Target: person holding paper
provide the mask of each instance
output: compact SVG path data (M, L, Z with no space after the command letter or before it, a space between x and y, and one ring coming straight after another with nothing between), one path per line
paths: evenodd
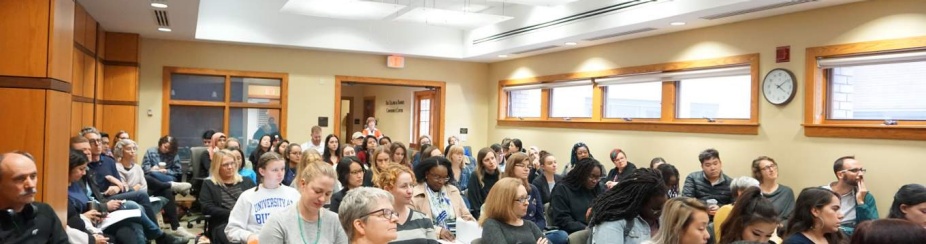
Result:
M479 223L482 228L482 243L530 243L545 244L549 243L540 229L531 221L525 221L522 217L528 213L528 206L532 199L525 186L524 180L511 177L507 177L498 181L488 195L484 206L485 210L479 220Z
M69 157L68 215L68 226L85 231L94 237L94 242L98 239L104 239L104 233L112 236L117 243L145 243L149 239L155 239L159 244L168 243L178 244L187 243L190 239L178 237L165 233L152 221L140 211L141 206L132 201L106 199L99 191L93 180L85 176L87 172L88 159L84 154L78 151L72 150ZM107 219L101 212L111 212L110 215L114 215L118 212L126 211L126 213L134 211L136 217L117 221L113 224L101 224ZM99 205L99 209L90 207Z
M455 240L454 227L458 219L467 220L471 221L475 219L469 212L457 187L447 183L453 173L451 162L447 159L443 157L431 157L422 160L415 168L415 176L418 180L418 184L413 190L413 208L423 213L433 221L440 239L450 241Z

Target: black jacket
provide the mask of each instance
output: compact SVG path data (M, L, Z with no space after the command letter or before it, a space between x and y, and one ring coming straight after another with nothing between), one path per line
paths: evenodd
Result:
M477 176L478 172L473 172L469 181L468 184L466 196L470 203L470 211L474 218L478 219L481 211L480 211L490 190L499 179L501 173L500 170L496 169L495 175L485 174L483 178L484 183L481 187Z
M682 196L695 198L704 203L709 199L716 199L718 206L729 204L733 202L730 186L732 179L728 176L722 173L721 174L721 181L717 185L713 185L707 180L703 171L697 171L688 175L685 180Z
M39 202L35 202L25 206L21 212L17 213L13 213L5 212L0 215L0 243L35 244L43 244L48 243L61 244L65 244L69 243L67 235L60 220L53 209L49 205Z
M568 233L572 233L578 231L586 229L587 223L586 213L594 200L603 191L601 187L596 187L590 190L583 187L574 187L561 182L555 186L551 194L550 215L553 220L553 225L558 227Z
M551 191L545 177L541 171L539 171L541 175L537 177L530 183L539 189L542 199L542 203L545 204L550 202ZM554 181L557 185L561 182L563 177L558 174L554 174Z
M338 210L341 202L346 195L348 190L349 189L345 186L343 189L333 194L329 205L328 208L331 212L338 213Z
M629 162L628 162L623 172L618 176L618 180L621 181L626 178L630 176L636 169L637 168L633 163ZM614 178L617 173L618 172L616 167L612 169L611 169L605 179L603 179L599 182L603 185L608 181L613 181Z
M204 180L200 194L198 198L202 208L202 213L206 215L210 215L210 225L215 226L221 223L227 223L231 209L221 205L222 198L222 194L225 194L226 189L217 185L210 180ZM255 187L254 183L248 180L243 180L235 185L229 187L238 187L242 192ZM233 197L237 199L238 195Z

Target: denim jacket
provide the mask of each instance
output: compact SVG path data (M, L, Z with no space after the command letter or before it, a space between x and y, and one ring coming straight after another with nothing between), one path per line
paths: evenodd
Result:
M650 226L642 217L638 216L634 218L634 223L629 233L625 236L625 228L628 223L624 220L619 220L603 222L596 225L591 228L591 233L590 243L599 244L599 243L632 244L639 244L651 239L651 231Z

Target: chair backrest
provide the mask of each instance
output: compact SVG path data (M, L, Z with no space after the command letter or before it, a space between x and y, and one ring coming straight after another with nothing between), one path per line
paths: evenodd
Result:
M576 231L568 236L569 242L569 244L585 244L588 242L589 236L589 230L585 229L585 230Z
M197 178L200 174L200 170L203 169L203 168L201 164L201 160L200 160L203 153L206 153L207 148L205 147L192 147L190 148L191 154L191 163L190 165L192 169L193 179ZM208 171L206 174L208 175Z
M553 223L550 212L550 203L545 203L544 206L544 215L547 227L548 226L554 226Z

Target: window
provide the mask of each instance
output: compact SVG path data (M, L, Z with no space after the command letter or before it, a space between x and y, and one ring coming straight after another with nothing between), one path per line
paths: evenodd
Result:
M550 98L551 108L550 117L563 118L592 118L592 105L593 85L583 85L581 86L557 87L551 89L551 100Z
M225 133L230 138L235 138L241 142L241 149L247 154L255 148L261 135L275 133L285 134L285 112L287 75L278 73L228 71L165 67L165 72L170 75L164 78L165 86L164 115L162 133L171 135L177 138L180 146L184 148L202 146L202 135L205 130L212 130Z
M758 134L758 54L743 55L703 60L658 64L621 68L611 70L552 75L514 80L499 80L499 125L658 131L738 134Z
M694 118L699 119L703 118L712 119L718 118L737 119L749 119L751 110L751 76L747 75L740 76L701 78L680 80L678 86L678 93L677 118Z
M610 118L660 118L661 114L662 90L662 81L652 82L610 85L606 86L605 117Z
M926 76L926 37L910 38L807 48L808 65L814 65L806 71L804 130L806 136L922 140L926 139L926 97L921 96L926 93L926 85L921 77Z
M509 112L508 116L518 118L537 118L541 117L541 89L528 89L526 90L515 90L509 91Z

